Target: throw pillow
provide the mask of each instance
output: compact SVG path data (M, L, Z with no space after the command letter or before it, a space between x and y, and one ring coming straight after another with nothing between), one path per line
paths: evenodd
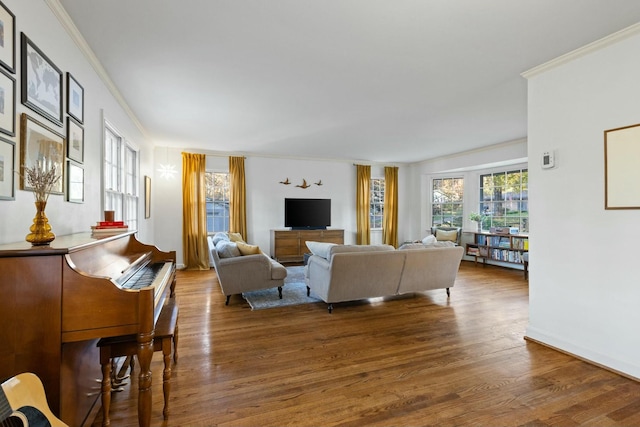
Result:
M452 241L438 241L431 245L429 246L431 247L455 247L455 243Z
M220 258L231 258L236 257L241 255L236 243L226 240L222 240L216 245L216 249Z
M313 254L321 257L327 259L329 258L329 254L331 247L336 246L336 244L332 243L321 242L311 241L307 241L306 244L308 248Z
M425 245L431 245L435 243L437 241L435 236L433 235L429 235L422 239L422 244Z
M239 242L235 242L237 247L240 252L242 256L248 255L259 254L261 253L260 248L256 245L250 245L244 242L237 241Z
M243 239L241 234L239 233L228 233L229 237L229 240L233 242L244 242L244 239Z
M457 242L457 231L455 230L449 230L451 231L437 229L436 232L436 236L435 236L438 241L448 241Z
M230 240L228 235L226 233L222 232L218 232L212 237L212 241L215 247L221 240L229 241Z

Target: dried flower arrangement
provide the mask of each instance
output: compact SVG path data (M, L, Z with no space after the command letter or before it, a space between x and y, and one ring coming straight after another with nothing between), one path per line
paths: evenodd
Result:
M39 162L35 165L30 167L24 167L24 176L26 179L28 185L33 188L34 196L36 202L47 202L49 194L54 186L59 180L61 176L57 174L57 170L55 164L53 164L45 170Z

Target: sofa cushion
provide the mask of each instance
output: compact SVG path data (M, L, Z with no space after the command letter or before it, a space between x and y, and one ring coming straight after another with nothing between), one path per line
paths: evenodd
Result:
M424 249L425 247L426 246L422 243L406 243L397 248L400 250L419 249Z
M329 252L332 247L337 245L334 243L320 242L312 241L307 241L306 244L309 249L313 254L321 257L325 259L329 259Z
M329 255L328 260L331 261L334 255L339 253L362 252L394 251L396 249L391 245L380 244L382 245L336 245L329 248Z
M237 244L236 245L241 255L248 255L259 254L261 253L260 248L256 245L251 245L244 242L238 241L233 243Z
M227 233L221 232L217 232L212 238L213 245L215 246L222 240L230 241L228 234L227 236Z
M458 232L455 230L448 230L450 231L438 229L436 230L436 234L435 236L438 241L448 241L457 242L457 236Z
M245 242L241 234L239 233L228 233L229 240L233 242Z
M224 240L220 240L216 245L216 250L220 258L231 258L241 256L241 254L235 242Z

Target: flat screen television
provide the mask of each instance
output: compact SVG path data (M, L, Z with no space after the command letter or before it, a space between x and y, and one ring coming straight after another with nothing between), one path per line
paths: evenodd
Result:
M331 199L315 199L293 198L285 198L285 219L284 217L285 227L290 227L297 230L306 229L326 229L326 227L331 225Z

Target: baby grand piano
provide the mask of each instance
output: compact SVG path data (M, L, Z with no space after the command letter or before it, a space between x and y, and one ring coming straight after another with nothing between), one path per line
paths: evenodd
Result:
M33 247L25 242L0 246L0 381L26 371L35 373L43 382L49 404L54 414L71 426L91 425L97 409L96 401L100 395L102 378L97 341L103 337L136 334L138 338L138 364L140 368L138 400L139 425L149 425L151 412L151 378L150 365L153 354L152 342L155 323L166 301L175 292L175 251L163 252L154 246L138 242L134 231L109 237L93 238L89 232L58 237L48 247Z

